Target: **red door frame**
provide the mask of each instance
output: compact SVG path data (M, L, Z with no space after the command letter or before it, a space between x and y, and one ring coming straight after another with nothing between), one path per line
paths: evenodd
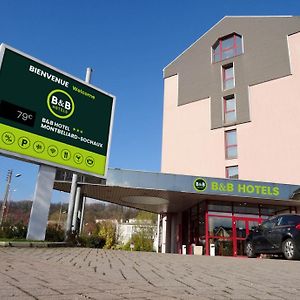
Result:
M260 217L250 217L252 216L246 217L232 216L232 227L233 233L232 231L233 237L233 256L244 256L242 255L237 255L237 241L241 241L246 240L247 235L249 234L249 221L258 222L256 223L261 224L262 220L262 218ZM237 221L243 221L245 222L246 236L246 237L237 237L236 224Z
M233 244L233 256L238 256L237 253L237 241L240 240L244 240L247 238L238 238L236 234L236 222L237 220L241 220L245 222L246 233L246 237L248 233L249 235L249 221L259 222L257 224L261 224L263 220L263 218L259 217L251 217L251 215L249 215L249 217L229 216L222 216L212 213L208 213L206 210L205 215L205 231L206 241L205 245L206 255L210 255L209 250L209 241L210 237L209 232L209 226L208 222L209 216L224 218L231 218L232 220L232 237L228 239L231 239Z
M208 221L209 217L213 217L224 218L231 219L231 222L233 217L233 216L227 215L229 216L223 216L216 214L213 213L215 212L208 213L208 212L206 209L205 216L205 235L206 239L205 246L206 255L210 255L210 251L209 240L211 238L222 238L226 240L231 240L233 243L233 236L227 238L214 236L209 235L209 225Z

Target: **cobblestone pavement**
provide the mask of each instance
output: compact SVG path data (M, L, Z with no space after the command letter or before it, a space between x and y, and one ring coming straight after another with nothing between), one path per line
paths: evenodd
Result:
M257 259L197 256L184 256L180 255L101 250L97 249L73 248L0 248L0 299L73 299L183 299L296 299L300 299L300 261L288 261L276 259Z

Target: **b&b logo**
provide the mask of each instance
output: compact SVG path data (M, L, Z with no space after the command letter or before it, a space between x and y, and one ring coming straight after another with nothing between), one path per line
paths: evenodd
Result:
M73 113L75 108L74 102L71 96L66 92L62 90L57 89L50 92L47 98L47 105L51 113L55 116L61 119L66 119L70 117Z
M195 190L200 192L204 191L207 187L207 184L205 180L201 178L197 178L194 182L194 188Z

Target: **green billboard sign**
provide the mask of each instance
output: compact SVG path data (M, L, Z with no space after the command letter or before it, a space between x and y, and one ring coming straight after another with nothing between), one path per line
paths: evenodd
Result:
M2 44L0 48L0 152L4 154L35 162L42 163L71 170L77 172L104 177L106 174L114 109L115 97L87 83L6 45Z

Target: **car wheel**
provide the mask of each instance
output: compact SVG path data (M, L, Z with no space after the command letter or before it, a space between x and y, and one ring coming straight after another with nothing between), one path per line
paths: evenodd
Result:
M297 259L300 258L300 255L296 247L296 245L293 239L289 238L285 240L282 245L282 250L285 258L289 260Z
M246 253L247 257L252 258L256 257L256 252L255 254L254 248L252 242L247 242L246 247Z

